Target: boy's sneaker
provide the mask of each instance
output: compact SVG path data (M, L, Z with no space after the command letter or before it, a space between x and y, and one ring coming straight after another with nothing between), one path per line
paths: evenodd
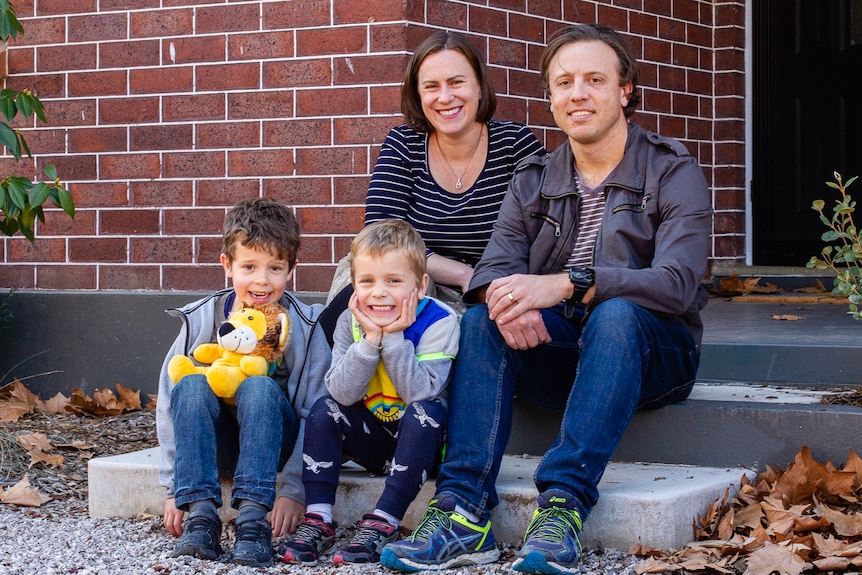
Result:
M386 567L397 570L411 572L426 570L440 570L461 566L489 563L498 560L499 554L489 520L480 525L475 524L455 510L455 500L450 498L432 500L420 523L408 538L388 544L381 554L380 563Z
M316 565L319 557L331 549L335 541L335 533L333 525L325 522L320 515L312 513L306 513L302 521L298 526L294 535L280 544L276 553L281 560L287 563L299 563L309 566Z
M176 544L173 553L174 557L186 555L209 560L216 560L222 552L220 541L222 526L220 518L202 514L200 515L189 515L184 524L182 534Z
M256 521L247 521L237 525L236 532L236 541L232 559L234 564L258 567L265 567L273 565L272 536L272 527L265 519Z
M539 507L535 512L526 532L523 546L513 566L513 570L525 573L545 574L574 573L580 572L577 565L581 552L579 534L582 530L582 521L571 496L561 491L547 491L538 496Z
M365 514L359 523L355 533L348 545L336 552L333 556L332 560L335 565L340 565L346 563L370 563L379 561L381 552L385 545L396 540L399 533L397 528L384 519L374 514Z

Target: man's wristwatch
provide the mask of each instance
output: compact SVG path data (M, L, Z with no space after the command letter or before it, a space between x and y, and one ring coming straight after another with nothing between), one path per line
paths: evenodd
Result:
M567 300L566 310L566 314L569 318L573 314L575 305L580 303L586 293L595 283L595 274L593 270L589 268L574 267L569 269L569 279L574 287L572 297Z

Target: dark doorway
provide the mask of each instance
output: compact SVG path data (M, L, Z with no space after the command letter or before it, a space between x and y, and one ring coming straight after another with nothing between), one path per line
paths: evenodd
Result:
M836 170L845 178L862 174L862 0L759 0L753 3L754 136L752 198L754 265L803 266L812 255L819 254L823 244L819 236L826 230L811 207L812 201L819 198L830 204L838 192L825 186ZM855 184L849 192L862 198L862 185Z

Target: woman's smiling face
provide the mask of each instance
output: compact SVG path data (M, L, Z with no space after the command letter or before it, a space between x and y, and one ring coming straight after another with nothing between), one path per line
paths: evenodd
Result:
M457 50L441 50L426 57L419 68L417 84L424 115L436 132L452 136L456 136L470 128L476 121L479 102L482 97L480 83L466 57Z

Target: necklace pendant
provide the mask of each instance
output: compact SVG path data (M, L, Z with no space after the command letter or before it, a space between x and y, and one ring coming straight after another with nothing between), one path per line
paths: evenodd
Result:
M462 187L462 185L461 178L458 178L455 185L456 189L460 190Z

